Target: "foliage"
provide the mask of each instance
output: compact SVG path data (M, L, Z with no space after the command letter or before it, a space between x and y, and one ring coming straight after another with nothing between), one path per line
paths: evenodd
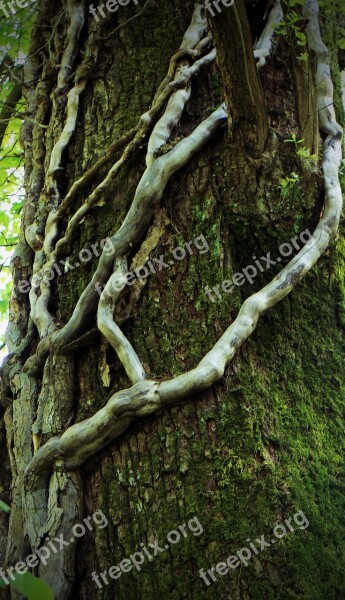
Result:
M296 156L300 160L303 170L317 169L317 164L318 158L316 154L312 154L309 148L307 148L302 145L305 140L303 139L298 139L297 135L294 132L289 139L284 140L284 143L291 143L294 145L296 152ZM288 176L280 179L279 182L280 192L282 197L285 198L289 195L291 191L301 179L299 175L294 171Z
M31 573L26 573L21 575L16 574L14 581L10 581L10 585L15 589L20 592L23 596L29 600L55 600L52 592L48 585L41 580L35 577ZM0 579L0 588L6 585L4 581Z
M304 25L302 15L298 12L298 8L303 6L305 0L283 0L286 10L285 18L276 28L276 34L288 37L296 45L302 47L303 52L296 57L301 61L307 61L308 59L306 34L304 32ZM337 46L341 49L345 49L345 28L341 27L341 23L336 23L336 15L344 12L344 5L343 0L318 0L322 18L335 21L338 29L337 36Z
M0 510L1 510L5 512L10 512L10 507L4 502L0 500Z
M29 573L23 574L16 574L14 581L10 580L10 585L22 594L29 600L54 600L53 594L49 586L38 578ZM0 511L9 512L10 508L7 504L0 500ZM0 577L0 588L4 587L8 584Z
M23 198L23 153L19 141L20 128L22 123L21 114L24 105L21 99L16 107L16 112L8 122L0 150L0 350L4 345L3 330L1 326L8 316L8 305L12 286L10 271L10 257L19 238L20 222L20 215ZM0 116L5 107L8 98L16 82L20 76L20 71L28 51L29 41L34 15L32 8L20 10L9 18L0 20Z
M304 33L301 21L301 16L295 8L304 4L304 0L284 0L284 3L287 8L284 20L280 24L276 26L276 34L279 35L288 37L293 42L292 46L296 45L305 51L297 56L297 60L304 61L308 60L308 54L306 51L307 41L306 34Z
M300 145L306 140L297 138L296 134L292 134L291 138L284 140L284 143L291 143L295 145L296 155L300 158L303 169L310 166L314 167L317 163L318 158L316 154L311 154L310 149Z
M288 196L292 188L298 183L300 179L299 176L296 172L292 172L289 176L280 179L279 183L281 194L284 198Z

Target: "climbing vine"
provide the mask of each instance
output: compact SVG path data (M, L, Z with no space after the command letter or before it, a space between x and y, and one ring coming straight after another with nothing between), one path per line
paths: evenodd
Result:
M188 28L176 53L172 56L166 76L157 88L151 104L132 128L105 150L104 155L79 177L63 196L60 184L63 156L75 134L84 94L97 57L98 29L90 27L88 49L78 62L78 47L85 28L86 19L84 3L68 0L68 24L63 55L51 91L47 86L45 77L37 81L37 53L32 52L26 64L24 84L36 80L42 100L40 104L28 84L26 94L27 110L37 118L33 128L35 142L40 149L44 147L45 131L41 124L49 117L60 124L39 159L34 159L30 142L26 146L27 165L34 183L28 191L29 200L22 221L26 245L29 251L33 275L49 271L65 251L83 220L101 200L106 190L120 175L139 150L145 148L144 169L122 225L110 237L113 253L103 251L88 284L82 293L68 322L62 323L55 313L51 287L44 277L32 282L29 299L30 303L29 327L19 348L15 348L3 371L5 403L13 396L21 398L24 404L29 395L38 395L36 414L15 415L18 419L30 418L32 425L32 452L30 439L21 440L22 431L13 432L22 448L25 468L18 471L15 492L18 505L22 499L24 530L32 547L37 549L42 539L53 528L58 529L64 517L56 508L60 491L77 498L78 480L77 468L123 433L134 419L155 413L211 386L223 376L226 367L255 329L262 314L286 297L306 275L336 237L342 208L342 195L339 178L342 161L342 130L337 122L333 105L333 89L328 51L321 37L317 0L288 0L284 11L279 1L275 0L263 31L253 50L257 68L262 69L274 50L274 36L285 35L303 50L308 45L316 59L316 99L321 133L324 137L322 164L325 191L324 206L312 236L305 246L267 285L244 301L235 319L194 368L170 379L149 378L140 355L124 334L114 315L127 280L128 264L134 248L143 241L171 177L226 129L232 133L232 114L224 100L191 131L176 139L176 130L193 95L197 75L215 63L218 52L202 5L197 2ZM50 367L56 356L64 356L79 346L91 317L96 317L97 329L114 350L132 386L112 394L101 408L86 420L69 425L61 434L41 435L43 420L57 414L56 398L49 392ZM301 145L303 140L290 138L303 165L316 162L316 156ZM292 174L281 180L282 195L299 180ZM90 193L90 184L105 168L107 173ZM40 338L35 353L26 357L36 334ZM74 519L80 508L76 500L67 518ZM25 250L20 246L16 257L23 259ZM84 196L79 208L74 209L76 199ZM47 64L44 75L49 79L51 65ZM42 387L37 383L42 376ZM298 58L304 60L303 52Z

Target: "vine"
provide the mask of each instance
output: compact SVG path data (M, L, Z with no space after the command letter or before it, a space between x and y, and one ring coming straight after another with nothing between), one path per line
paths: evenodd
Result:
M262 314L286 297L306 275L336 236L342 207L342 194L339 181L339 171L342 159L342 131L336 120L333 104L333 86L330 73L328 51L321 38L317 0L289 0L284 23L281 3L276 0L262 35L252 51L258 68L263 67L274 48L275 33L292 36L302 49L308 43L316 57L316 90L320 129L325 138L322 164L325 190L324 209L312 237L298 254L263 288L246 299L234 321L194 368L180 375L160 381L148 379L139 355L114 319L114 310L124 286L128 260L134 248L142 242L171 177L217 136L230 121L225 103L221 104L188 135L173 144L173 133L186 109L186 105L192 94L195 75L215 62L217 55L201 3L197 2L190 23L179 49L171 59L167 75L157 89L150 109L141 116L137 125L105 151L105 156L72 185L64 198L60 197L57 175L61 167L62 152L69 146L75 133L80 104L95 57L86 53L72 78L78 43L84 29L84 11L82 3L68 0L69 25L66 32L65 47L53 90L43 81L41 112L52 110L52 119L63 123L38 163L31 166L42 185L30 190L34 211L24 216L25 238L34 255L34 273L51 267L72 237L81 222L140 147L147 147L144 169L127 214L121 226L110 238L115 253L103 252L93 275L77 303L69 321L62 325L51 311L51 291L44 281L32 286L30 293L30 335L35 328L40 340L35 354L26 360L26 352L32 340L29 334L22 349L23 367L10 372L12 393L21 398L26 408L21 415L15 405L13 435L27 469L16 469L16 459L12 456L16 478L14 495L17 507L23 507L23 524L19 525L13 517L12 528L21 527L33 548L37 548L46 534L64 527L81 510L77 500L62 511L58 499L64 495L77 499L81 483L76 470L88 459L123 433L134 419L157 412L165 407L184 402L192 395L209 387L223 376L226 367L255 329ZM40 426L46 413L51 418L64 407L57 407L54 395L48 395L51 370L60 368L68 380L73 378L73 369L68 352L83 334L89 316L97 316L97 328L115 351L132 385L112 395L101 409L84 421L72 424L59 435L50 429L47 441L42 441ZM105 164L111 165L107 174L77 210L73 211L73 201ZM292 137L298 158L307 165L316 159L301 146L303 140ZM26 71L32 80L39 69L32 56ZM44 146L42 132L37 125L33 127L37 146ZM28 398L37 396L38 400L36 415L28 405ZM61 88L66 92L66 104L59 101ZM29 99L30 109L34 109L36 100L33 94ZM71 209L71 214L65 227L61 224ZM40 390L37 381L43 370L43 380ZM58 353L62 361L59 367L54 362ZM297 5L302 6L302 15L294 10ZM105 286L101 296L97 292L98 286ZM306 33L300 29L300 22L306 24ZM65 401L68 408L73 400L69 397ZM91 32L91 49L96 36ZM52 108L48 101L52 90ZM9 547L8 555L17 550ZM50 165L44 173L44 164Z

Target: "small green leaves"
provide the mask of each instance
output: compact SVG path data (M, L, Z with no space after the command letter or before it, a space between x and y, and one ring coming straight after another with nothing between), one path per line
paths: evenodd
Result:
M300 13L293 9L296 7L303 6L305 0L284 0L284 4L286 5L287 9L284 19L276 29L277 35L289 37L293 44L305 48L307 43L306 35L303 30L303 18ZM296 58L299 60L307 60L308 56L307 53L302 53Z
M292 143L295 145L296 151L297 156L301 159L302 166L306 167L306 166L310 165L314 166L318 158L316 154L311 154L310 149L303 146L298 146L306 140L302 139L298 140L296 134L292 134L290 138L284 140L284 143Z
M279 184L282 197L287 197L290 191L299 181L299 176L296 172L292 172L288 177L283 178L279 180Z
M294 132L291 136L292 137L285 140L284 139L284 143L290 143L299 144L303 143L304 139L298 140L297 136Z

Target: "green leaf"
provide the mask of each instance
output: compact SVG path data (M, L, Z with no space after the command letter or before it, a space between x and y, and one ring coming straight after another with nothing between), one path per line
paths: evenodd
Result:
M20 212L22 208L22 202L14 202L11 207L10 209L10 213L16 215L18 215Z
M0 213L0 226L1 226L7 230L9 225L9 216L4 212L2 213Z
M0 500L0 510L4 511L5 512L10 512L11 509L10 508L7 504Z
M16 575L15 581L11 582L12 586L29 600L54 600L54 596L52 591L46 583L29 573L26 573L22 575Z
M308 53L303 53L296 57L300 61L307 61L308 59Z

